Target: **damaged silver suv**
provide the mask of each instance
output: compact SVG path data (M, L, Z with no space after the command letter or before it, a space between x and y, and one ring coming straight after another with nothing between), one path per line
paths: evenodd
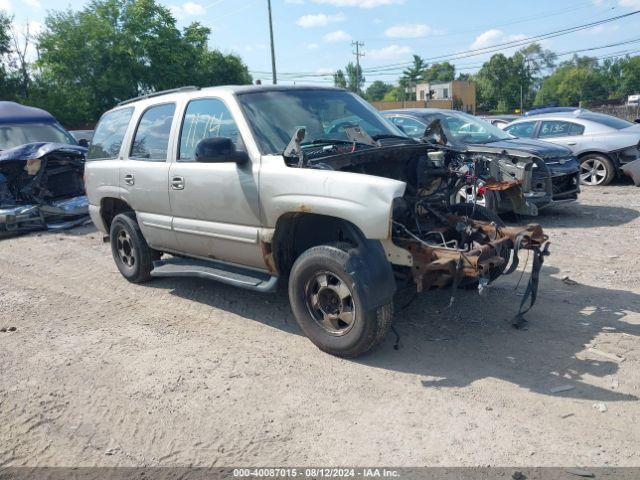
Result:
M451 205L462 183L481 177L489 189L530 183L535 159L529 153L488 148L455 149L427 139L420 142L407 137L362 99L343 90L327 88L247 86L200 89L189 87L126 101L103 115L96 129L88 155L86 185L93 223L109 236L115 264L126 279L138 283L157 277L197 276L263 292L274 292L279 282L287 286L291 305L302 331L322 350L345 358L360 355L381 341L391 324L393 296L398 286L413 285L419 292L435 288L485 285L517 267L519 248L534 252L533 271L514 326L524 323L522 315L535 301L539 271L549 243L540 226L506 227L494 213L474 204Z

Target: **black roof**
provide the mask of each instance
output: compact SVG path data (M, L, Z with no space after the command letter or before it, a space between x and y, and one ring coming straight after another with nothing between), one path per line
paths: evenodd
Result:
M15 102L7 101L0 101L0 124L25 123L53 123L57 121L51 114L41 109L22 105Z

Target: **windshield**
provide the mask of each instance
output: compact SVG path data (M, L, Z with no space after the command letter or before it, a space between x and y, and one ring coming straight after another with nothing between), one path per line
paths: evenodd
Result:
M306 129L305 143L320 139L348 140L344 127L357 125L370 136L385 135L405 136L402 132L385 119L372 107L358 97L348 92L337 90L285 90L238 94L238 98L263 153L268 154L282 153L296 131L302 127Z
M483 144L515 138L503 130L489 123L471 115L460 112L441 112L425 118L428 124L437 119L440 120L445 134L450 144Z
M44 142L63 143L77 145L76 140L65 130L59 124L33 123L23 124L0 125L0 150L5 150L29 143L38 142Z

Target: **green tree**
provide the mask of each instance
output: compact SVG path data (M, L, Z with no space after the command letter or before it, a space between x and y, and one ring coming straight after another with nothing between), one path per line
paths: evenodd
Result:
M334 75L334 83L335 87L346 89L347 87L347 80L346 78L343 70L339 69Z
M421 76L422 81L430 83L443 83L453 81L455 78L455 66L448 62L444 62L442 63L435 63L424 70Z
M73 125L94 122L100 114L119 101L142 94L187 85L207 86L229 83L251 83L251 78L246 67L238 57L223 54L206 46L211 31L196 22L180 32L170 11L153 0L93 0L80 11L69 10L49 13L45 22L46 28L39 38L40 59L38 63L40 74L35 81L33 102L37 102L60 118L66 124Z
M587 106L607 99L608 93L606 86L606 77L603 73L596 59L589 57L574 57L571 61L562 63L553 73L544 79L536 97L535 103L539 105L552 103L559 105Z
M347 87L349 91L360 94L365 82L365 78L362 73L362 67L351 62L345 67L347 83Z
M526 70L522 55L518 53L511 57L507 57L500 53L492 56L489 61L485 63L476 75L478 104L479 111L512 111L520 106L520 100L521 88L526 91L531 86L531 79Z
M366 99L369 101L382 101L385 95L389 92L395 88L392 85L379 80L375 80L366 90Z
M620 62L620 81L618 98L625 99L628 95L640 93L640 57L638 56L624 59Z
M11 20L4 12L0 11L0 98L5 99L12 99L14 95L14 90L7 66L9 62L9 55L11 52Z

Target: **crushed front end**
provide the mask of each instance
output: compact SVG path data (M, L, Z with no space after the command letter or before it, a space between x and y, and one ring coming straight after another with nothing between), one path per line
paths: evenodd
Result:
M380 176L404 181L406 185L404 196L396 198L390 212L391 220L390 239L386 247L388 257L394 267L397 282L415 286L418 292L447 287L478 286L480 290L503 274L511 273L518 265L518 252L524 249L532 252L534 257L532 274L514 326L523 324L522 314L535 302L539 275L544 256L548 253L548 239L539 225L532 224L525 227L507 227L493 211L473 203L456 203L456 194L466 183L477 189L480 180L485 188L499 191L524 208L526 203L522 193L531 190L534 169L542 161L525 152L491 148L455 149L446 146L421 143L408 143L404 138L364 140L352 143L311 145L307 148L291 148L293 154L285 155L288 165L294 167L326 169ZM531 304L525 309L527 299Z
M29 143L0 153L0 235L8 235L44 229L60 229L72 227L88 221L88 203L84 193L84 185L83 178L86 148L77 146L52 143Z

